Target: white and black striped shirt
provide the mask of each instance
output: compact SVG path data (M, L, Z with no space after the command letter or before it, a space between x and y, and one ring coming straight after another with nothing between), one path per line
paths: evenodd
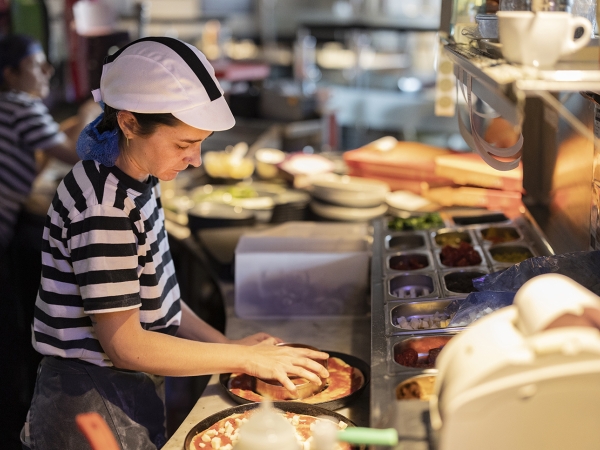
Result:
M40 149L47 149L64 141L66 137L59 129L58 125L49 114L47 109L40 99L33 97L25 92L0 92L0 249L5 248L13 236L15 223L21 206L29 194L36 175L35 150Z
M116 167L108 168L94 161L84 161L76 164L59 186L48 213L43 237L41 285L36 303L34 322L34 346L41 354L80 359L100 366L112 366L111 362L103 350L94 332L90 315L100 313L140 308L140 322L144 329L173 334L177 331L181 317L180 294L164 225L164 213L161 206L158 180L152 176L146 183L134 180Z

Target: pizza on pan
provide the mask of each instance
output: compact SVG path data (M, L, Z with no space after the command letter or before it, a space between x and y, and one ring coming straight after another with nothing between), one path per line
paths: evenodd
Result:
M293 401L299 401L304 403L313 404L322 403L342 398L347 396L359 389L365 382L364 376L360 370L349 365L339 358L333 357L328 358L328 366L329 377L325 383L325 388L313 395L304 399ZM264 398L254 391L254 378L246 374L232 374L229 379L227 388L237 396L253 402L259 402Z
M189 450L232 450L233 446L236 442L238 438L239 429L253 412L253 410L238 414L234 414L217 422L207 429L197 434L192 440ZM312 428L317 421L329 419L322 419L307 415L284 412L284 416L294 427L296 433L296 437L302 450L310 450L312 438ZM350 444L344 443L338 443L335 450L350 450ZM339 420L338 427L344 430L348 425L344 422Z

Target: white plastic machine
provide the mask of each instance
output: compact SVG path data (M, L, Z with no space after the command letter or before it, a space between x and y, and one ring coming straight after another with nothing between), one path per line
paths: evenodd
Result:
M438 432L438 450L465 450L600 449L600 331L596 327L574 326L546 329L554 321L565 314L580 316L590 308L600 309L600 297L568 278L557 274L546 274L528 281L516 294L514 305L497 311L482 319L451 340L441 353L437 361L439 372L430 406L432 428Z

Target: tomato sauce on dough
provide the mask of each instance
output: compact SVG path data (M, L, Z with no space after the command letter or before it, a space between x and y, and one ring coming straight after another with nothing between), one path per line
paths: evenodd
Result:
M339 358L331 357L328 360L328 365L329 377L326 382L326 387L319 392L311 396L301 400L293 400L311 404L317 404L342 398L347 396L359 389L364 383L364 377L361 371L347 364ZM256 402L260 402L264 397L254 391L254 378L246 374L232 374L229 380L228 385L229 390L234 394L244 399Z

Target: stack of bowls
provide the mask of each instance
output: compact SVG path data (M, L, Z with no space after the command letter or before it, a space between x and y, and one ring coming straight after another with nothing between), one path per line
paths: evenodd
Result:
M367 221L387 213L386 195L389 191L389 187L386 183L372 179L337 175L329 173L312 177L309 190L313 199L310 204L310 208L316 215L329 220L350 221Z

